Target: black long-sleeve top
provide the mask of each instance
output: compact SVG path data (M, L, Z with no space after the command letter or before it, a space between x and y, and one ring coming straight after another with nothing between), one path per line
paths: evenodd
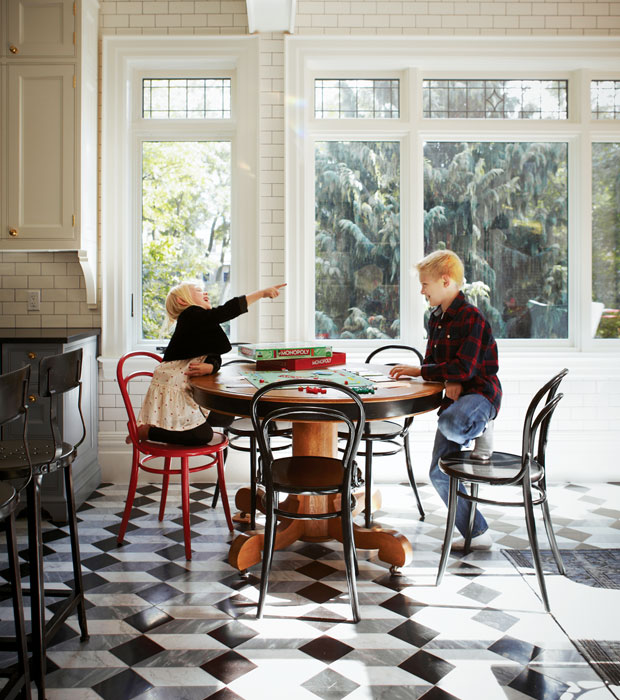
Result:
M248 311L247 299L244 295L232 299L220 306L208 309L193 305L184 310L177 319L176 326L163 358L165 362L192 358L205 355L205 361L214 365L214 372L218 371L221 364L221 355L231 350L231 344L220 324L233 319Z

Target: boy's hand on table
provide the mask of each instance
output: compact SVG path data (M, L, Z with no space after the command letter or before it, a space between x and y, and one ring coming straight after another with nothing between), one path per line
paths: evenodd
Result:
M397 379L403 376L421 377L421 368L416 366L402 365L396 365L390 369L389 376Z
M214 368L211 363L205 363L193 362L188 365L188 369L186 370L185 375L192 377L196 376L200 376L212 374Z
M446 381L445 384L445 391L446 397L454 401L458 400L458 399L462 393L462 385L460 382Z

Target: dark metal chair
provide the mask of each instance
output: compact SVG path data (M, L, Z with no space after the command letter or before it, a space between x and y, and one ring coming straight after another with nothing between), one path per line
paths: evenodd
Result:
M364 406L357 394L347 387L326 381L293 379L271 384L256 392L251 405L252 424L257 437L262 463L262 476L261 483L265 490L264 498L266 518L261 578L257 617L262 617L276 536L276 518L319 520L341 517L345 568L354 622L358 622L360 618L356 581L357 561L354 541L352 512L355 506L351 488L360 486L355 459L365 422ZM269 425L276 420L305 421L326 421L346 424L348 435L342 458L319 456L292 456L275 459L270 444ZM303 386L323 387L337 400L334 405L306 404L283 406L265 399L269 393ZM286 502L280 503L280 494L318 496L340 495L340 507L333 511L306 513L292 512L283 508Z
M88 639L87 623L71 465L75 459L79 445L83 442L86 432L81 406L82 386L81 381L82 349L43 358L39 366L39 398L48 403L49 437L29 439L27 443L32 469L32 477L26 486L27 502L30 588L22 592L31 597L31 638L33 675L40 697L45 698L46 648L69 616L77 612L82 642ZM63 469L72 562L73 586L62 589L44 588L41 522L41 482L44 477ZM26 479L31 469L23 445L19 440L3 441L3 449L0 455L0 479ZM58 403L65 400L74 402L81 421L81 437L74 442L65 442L58 419ZM45 596L64 599L49 620L45 619Z
M11 700L19 696L31 699L30 673L20 571L15 528L15 514L19 505L19 490L22 490L31 478L31 466L28 462L29 472L21 482L14 485L0 480L0 522L3 526L6 534L9 583L14 615L15 635L12 645L17 651L17 663L12 666L2 669L1 675L9 679L0 691L0 700ZM23 452L29 459L29 454L26 440L27 422L27 395L30 372L30 365L0 376L0 427L19 419L23 420L23 435L22 444ZM0 440L0 452L6 449Z
M250 460L250 529L255 529L256 523L257 482L260 469L257 463L257 441L251 419L239 417L223 430L229 439L229 448L238 451L249 453ZM270 438L290 438L292 434L292 426L288 423L278 422L278 424L272 424L270 431ZM240 359L234 359L223 363L223 366L240 363L247 364L248 360ZM273 451L287 449L291 443L272 446ZM216 485L213 503L213 508L217 502L219 490Z
M364 515L365 527L371 527L372 511L373 457L382 457L394 455L404 450L407 470L409 481L415 497L421 521L425 519L425 514L418 491L411 460L409 437L409 431L413 422L413 416L408 416L402 422L391 420L371 421L367 422L362 439L364 447L357 453L365 458L365 510ZM379 354L390 350L393 357L395 350L399 353L412 353L421 365L424 356L415 348L407 345L400 345L390 344L374 350L367 357L365 361L368 365ZM377 451L374 446L375 442L390 446L385 449ZM391 367L397 363L385 363Z
M537 539L533 507L541 504L546 532L558 570L564 576L565 571L553 529L547 498L546 481L546 449L550 420L563 394L557 394L559 385L569 371L564 369L543 386L532 399L526 412L523 429L521 454L494 452L490 461L480 461L471 457L471 450L445 456L439 460L439 468L450 477L448 512L446 529L436 583L440 584L447 565L456 517L457 498L464 498L472 503L469 522L469 529L465 544L465 552L469 550L471 535L477 503L524 508L527 530L535 569L545 610L550 611L549 603ZM522 501L500 501L479 497L478 490L480 485L489 486L516 486L522 489ZM468 483L472 486L470 494L459 486Z

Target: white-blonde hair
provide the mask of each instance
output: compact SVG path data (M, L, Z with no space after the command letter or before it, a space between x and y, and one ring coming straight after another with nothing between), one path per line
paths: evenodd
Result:
M178 284L171 289L167 294L165 303L166 317L162 325L162 332L167 333L174 324L180 315L188 306L195 305L195 301L192 295L192 289L196 287L203 288L199 281L190 281Z
M450 250L438 250L426 256L414 266L419 273L426 273L431 275L436 279L444 275L452 279L460 289L464 282L464 267L462 262L458 255Z

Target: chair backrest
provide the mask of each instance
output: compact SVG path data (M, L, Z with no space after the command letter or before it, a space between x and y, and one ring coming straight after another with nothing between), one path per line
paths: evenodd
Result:
M0 375L0 429L12 422L21 418L23 422L23 428L22 435L24 450L31 472L32 466L27 440L27 428L28 406L27 399L31 366L27 365L20 369Z
M71 351L45 357L41 360L39 368L39 396L50 399L49 420L56 453L61 452L63 440L58 419L59 412L58 403L62 395L74 389L78 389L76 406L80 417L82 428L81 437L72 445L75 449L84 441L86 434L86 427L81 405L82 393L82 384L81 380L83 352L81 348Z
M130 437L134 446L138 444L137 423L135 413L129 393L129 383L135 379L142 377L147 377L151 378L153 375L153 370L140 370L126 373L125 369L125 365L127 361L133 358L150 358L159 363L162 362L162 357L155 353L144 351L137 351L125 354L118 360L116 373L119 386L128 417L128 428Z
M380 353L397 350L415 354L418 359L420 364L422 364L424 358L421 352L412 346L397 344L390 344L375 349L366 357L365 363L370 363L372 359ZM391 363L383 363L387 365L397 364L393 362ZM390 354L394 355L394 351Z
M522 457L523 463L522 474L527 467L529 457L535 458L544 469L545 463L545 457L548 434L551 418L559 402L563 398L563 394L557 394L559 385L569 371L565 368L540 388L531 401L526 412L524 423L522 441ZM538 440L536 445L537 436Z
M254 430L256 434L263 465L263 476L268 488L271 477L270 465L273 459L268 433L270 423L277 420L312 422L326 422L342 423L347 426L348 432L341 460L344 466L346 485L350 486L353 464L365 426L365 411L363 403L359 396L350 388L328 381L312 379L291 379L271 384L259 389L254 395L251 406L251 417ZM292 403L284 405L275 399L267 401L266 396L272 392L279 392L285 389L297 389L301 386L323 388L329 392L324 396L338 399L337 405L315 404L303 402L296 405Z

